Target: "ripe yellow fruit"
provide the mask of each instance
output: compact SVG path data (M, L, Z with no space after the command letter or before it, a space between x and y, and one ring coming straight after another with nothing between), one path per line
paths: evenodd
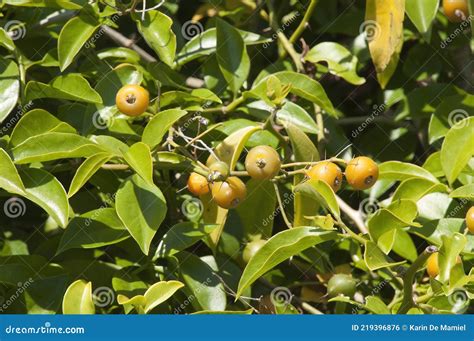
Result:
M269 146L263 145L252 148L248 153L245 162L245 167L247 171L252 178L261 180L273 178L279 172L281 167L281 163L280 158L276 150Z
M438 252L431 254L427 261L427 271L428 275L432 278L435 278L439 273L438 256ZM458 264L462 262L462 259L458 256L456 260Z
M468 211L466 215L466 225L470 233L474 234L474 206L472 206Z
M149 103L149 95L148 91L144 88L138 85L133 84L129 84L124 86L117 92L116 97L116 105L119 111L126 115L134 117L134 116L138 116L144 113L148 107Z
M373 186L376 182L378 178L379 174L379 170L377 164L371 159L367 157L357 157L350 161L345 170L345 174L347 181L354 189L363 190L367 189Z
M309 178L321 180L325 182L332 188L334 192L337 192L340 188L342 184L342 172L340 168L335 164L328 161L318 163L314 166L306 173Z
M245 184L237 177L229 177L226 181L222 182L215 182L211 185L211 189L213 200L221 207L227 209L235 208L245 199L247 192Z

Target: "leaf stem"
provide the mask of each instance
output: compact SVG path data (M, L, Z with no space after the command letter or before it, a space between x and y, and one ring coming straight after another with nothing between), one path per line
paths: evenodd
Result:
M410 308L415 307L417 303L415 301L413 295L413 282L416 274L425 264L430 255L438 251L437 247L433 246L428 246L417 258L407 270L403 277L404 290L404 294L402 302L397 314L406 314Z
M278 187L277 183L273 182L274 187L277 199L282 216L285 223L290 230L293 227L291 223L286 215L283 203L282 202Z
M295 43L302 34L306 28L308 24L310 18L313 13L318 2L318 0L311 0L309 5L302 20L296 29L290 37L289 40L290 43Z

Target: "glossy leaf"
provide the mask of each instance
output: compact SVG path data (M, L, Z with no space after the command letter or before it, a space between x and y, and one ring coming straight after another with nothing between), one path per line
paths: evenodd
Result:
M412 21L420 33L424 33L428 31L431 26L434 19L438 10L439 4L439 0L406 0L406 12L411 21Z
M164 257L171 256L189 247L208 236L218 225L210 225L198 224L191 222L183 222L175 225L168 231L165 234L162 238L157 248L156 257Z
M438 259L439 271L439 277L438 277L441 282L445 282L449 280L452 268L456 265L459 254L463 251L466 244L467 240L465 236L459 233L455 233L451 236L442 236L442 245L439 251Z
M146 126L142 136L142 141L146 144L152 149L162 142L163 138L168 131L174 123L187 114L187 111L176 108L162 111L155 115Z
M16 168L9 156L5 150L0 148L0 169L2 170L0 173L0 187L7 191L11 193L20 194L24 193L25 188Z
M42 109L34 109L23 115L23 116L15 126L9 142L10 146L14 147L20 144L29 138L38 135L50 132L72 133L73 134L77 132L73 127L57 118L48 112Z
M234 27L222 20L218 19L216 23L217 56L217 60L221 71L228 84L231 91L235 94L237 94L242 85L246 80L250 70L250 60L246 48L245 43L239 32Z
M70 285L66 291L63 298L62 310L63 314L95 314L95 308L92 296L92 283L81 280L77 280Z
M291 124L297 127L305 133L318 134L318 127L315 122L313 118L303 108L296 104L288 101L283 105L281 109L277 111L276 117L278 122L285 126Z
M379 165L379 179L390 180L404 180L415 177L425 179L433 182L438 184L438 180L428 171L418 166L413 164L396 161L388 161Z
M295 228L278 233L268 240L250 260L245 269L240 280L237 292L237 298L241 295L243 291L264 274L285 260L303 251L308 248L332 239L336 238L337 234L331 231L327 231L312 227L295 227Z
M191 303L198 310L223 311L226 307L226 295L223 285L216 276L213 269L201 259L193 254L182 251L175 255L178 261L180 274L186 287L195 298Z
M17 65L14 61L6 59L0 56L0 123L4 121L15 106L18 100L19 96L20 85L19 76L19 70Z
M50 132L31 137L11 150L16 164L23 164L27 163L47 161L65 158L87 157L103 151L98 145L83 137L75 134L65 133Z
M466 198L472 200L474 200L474 184L470 184L463 186L456 189L451 192L450 195L451 198Z
M63 27L60 33L58 41L58 54L61 71L64 71L72 62L84 44L88 41L100 24L98 20L92 15L91 11L87 11L87 12L74 17L67 22Z
M103 246L115 244L130 237L128 232L113 208L99 208L99 209L88 212L78 217L72 219L64 233L59 244L57 254L73 248L82 248L86 249L103 247Z
M340 210L334 192L328 184L322 181L315 179L311 179L298 185L294 188L294 192L303 194L303 195L318 201L321 205L325 207L339 220L340 214Z
M180 65L187 63L197 58L210 55L216 51L217 42L216 33L216 28L211 28L195 36L183 47L177 56L177 63ZM247 45L261 44L270 40L258 34L236 29L241 36L246 46Z
M153 184L153 161L151 155L150 148L145 144L141 142L138 142L133 145L126 151L123 154L125 160L135 172L139 175L146 181L151 184Z
M33 168L29 168L27 169L22 169L20 175L23 181L25 188L25 197L44 209L61 227L66 227L68 222L69 212L69 204L66 193L61 183L52 175L44 170Z
M144 295L146 302L145 308L144 309L146 314L157 306L169 299L175 292L184 286L182 282L171 280L173 281L164 281L153 284L150 288L148 288Z
M71 73L71 74L62 75L55 78L48 84L40 83L42 82L32 81L28 82L25 91L27 100L29 101L42 98L49 98L60 99L90 103L95 103L99 104L103 102L99 94L93 89L91 87L87 80L80 74Z
M399 262L392 262L380 249L375 243L371 241L367 241L364 252L364 260L368 268L373 271L383 268L392 267L400 265L404 263L403 261Z
M314 63L318 63L323 62L327 64L329 69L329 72L343 78L348 82L355 85L360 85L365 83L365 79L357 75L357 65L358 61L357 57L353 56L350 51L341 45L333 42L324 42L318 44L311 48L305 57L305 60Z
M449 183L453 183L467 164L474 154L474 116L460 121L453 126L446 135L446 136L441 149L441 163L447 179Z
M176 51L176 37L171 28L172 21L168 16L161 12L153 10L145 12L144 20L137 19L137 27L147 43L158 55L163 62L171 66L174 60Z
M111 157L110 153L98 153L88 158L80 165L75 174L71 182L68 193L68 197L71 197L79 191L87 182Z
M137 243L144 254L148 254L152 239L165 217L167 209L165 198L159 188L154 185L147 182L137 175L133 175L124 182L121 188L117 191L116 198L116 208L118 216Z
M392 199L394 201L401 199L408 199L416 202L424 196L431 193L436 192L447 192L448 190L447 186L443 184L439 183L434 183L430 180L422 178L409 178L401 182L401 183L395 192Z

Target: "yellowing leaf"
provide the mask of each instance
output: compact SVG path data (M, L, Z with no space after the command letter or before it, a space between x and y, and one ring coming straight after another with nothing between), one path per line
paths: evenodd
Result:
M403 37L403 24L405 8L405 0L367 0L365 23L366 29L371 29L373 34L367 37L369 41L369 48L374 65L378 73L382 72L386 69L390 62L392 57L396 52Z

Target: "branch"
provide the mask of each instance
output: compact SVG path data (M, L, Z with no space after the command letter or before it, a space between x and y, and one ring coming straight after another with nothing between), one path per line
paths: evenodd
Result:
M301 35L306 28L310 18L314 11L317 3L318 3L318 0L311 0L311 1L308 7L302 20L299 25L290 37L289 40L290 43L295 43Z
M428 246L418 257L408 269L403 277L404 290L404 294L402 303L397 313L398 314L406 314L410 308L417 306L413 296L413 282L417 271L421 269L425 264L430 255L438 251L437 247L433 246Z
M336 199L341 209L355 224L360 231L361 233L365 234L369 233L365 225L365 223L359 211L355 210L346 203L343 199L336 195Z
M112 28L106 25L102 25L101 29L104 33L118 44L125 47L130 48L137 52L145 61L150 62L157 62L157 59L151 55L135 43L133 40L126 37L119 32ZM204 81L200 79L193 77L188 77L186 80L186 86L193 88L199 88L204 85Z

